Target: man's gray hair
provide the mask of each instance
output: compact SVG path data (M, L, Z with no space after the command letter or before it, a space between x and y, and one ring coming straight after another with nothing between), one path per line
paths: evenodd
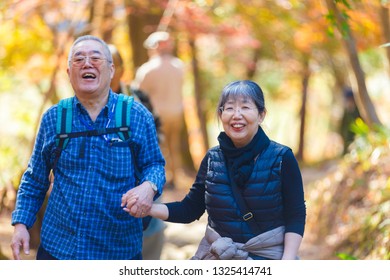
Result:
M103 47L103 51L106 58L109 63L112 63L113 61L112 55L110 50L106 42L105 42L101 39L98 37L91 35L85 35L77 38L72 45L70 51L68 55L68 64L69 68L71 65L71 61L74 51L74 46L80 42L88 40L93 40L99 42Z

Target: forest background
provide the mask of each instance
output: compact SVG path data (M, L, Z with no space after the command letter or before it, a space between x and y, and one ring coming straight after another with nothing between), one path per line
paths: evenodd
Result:
M186 130L183 137L188 146L186 167L190 173L196 170L206 150L216 144L216 137L221 129L216 117L215 108L222 87L234 79L252 79L259 83L265 92L267 115L263 127L272 139L292 147L302 167L318 170L324 176L304 186L308 211L306 236L312 243L321 245L315 258L370 259L390 259L390 131L390 47L389 0L383 0L160 0L80 0L54 1L32 0L5 0L0 3L0 145L0 219L7 220L14 206L15 195L22 172L26 168L42 113L60 99L73 95L66 73L67 53L74 38L84 34L96 35L117 46L126 61L124 81L131 82L138 67L148 59L142 43L150 33L157 30L169 30L175 39L177 56L187 65L184 92ZM344 88L351 88L361 117L343 131L352 129L355 134L355 140L344 153L341 125L344 108ZM0 246L0 259L5 257Z

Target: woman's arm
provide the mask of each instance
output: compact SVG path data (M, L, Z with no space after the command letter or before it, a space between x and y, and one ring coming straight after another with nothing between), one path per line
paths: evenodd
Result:
M155 203L154 203L150 211L149 215L155 218L157 218L163 220L167 220L169 216L169 212L168 208L165 204Z
M148 215L170 222L181 223L189 223L201 217L205 210L204 191L205 193L205 179L207 171L208 157L207 153L202 162L195 180L189 192L182 201L172 202L163 204L155 202L149 212L145 212L143 216ZM124 211L134 216L137 211L135 204L139 196L129 191L122 196L121 207L122 205Z
M298 234L291 232L287 232L286 234L285 232L284 248L283 257L282 255L282 260L295 260L297 257L299 248L302 240L302 236Z
M298 163L291 150L290 150L283 155L282 170L281 169L282 176L282 190L283 204L285 224L286 228L286 232L290 232L298 234L303 236L305 227L306 211L304 196L304 191L301 173Z
M290 150L283 156L282 171L282 183L283 203L286 231L284 241L284 252L282 258L284 260L293 260L297 258L298 252L303 236L305 227L306 209L304 197L304 192L302 178L298 163L291 150Z
M165 204L168 208L169 215L167 219L168 222L183 223L190 223L200 218L204 213L206 208L205 203L205 186L206 176L208 168L208 161L209 155L208 152L203 159L199 168L195 181L192 186L189 192L184 199L179 202L172 202Z

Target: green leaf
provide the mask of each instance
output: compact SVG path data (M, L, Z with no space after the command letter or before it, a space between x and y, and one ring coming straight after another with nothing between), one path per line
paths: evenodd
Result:
M337 253L336 256L340 258L342 260L357 260L357 258L346 253Z

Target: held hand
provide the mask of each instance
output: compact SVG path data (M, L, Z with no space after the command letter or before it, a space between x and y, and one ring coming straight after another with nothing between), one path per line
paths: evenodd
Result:
M15 260L20 260L20 248L22 247L25 254L29 256L29 246L30 236L28 231L25 225L23 224L16 224L14 227L14 233L11 241L11 245L13 256Z
M153 202L153 198L155 194L153 190L150 186L149 182L145 181L140 185L132 189L122 196L122 207L127 206L123 209L132 215L132 216L140 218L149 215L150 210Z
M164 204L157 203L153 203L151 207L150 211L148 215L158 219L165 220L167 219L169 215L169 211L166 205ZM123 202L122 201L123 206L126 206L123 210L131 215L136 216L134 215L133 215L130 209L133 207L138 198L138 196L134 194L125 193L122 198Z
M123 207L123 210L129 213L130 215L130 209L134 206L138 199L138 195L135 195L137 194L127 192L127 193L122 195L122 200L121 207Z

